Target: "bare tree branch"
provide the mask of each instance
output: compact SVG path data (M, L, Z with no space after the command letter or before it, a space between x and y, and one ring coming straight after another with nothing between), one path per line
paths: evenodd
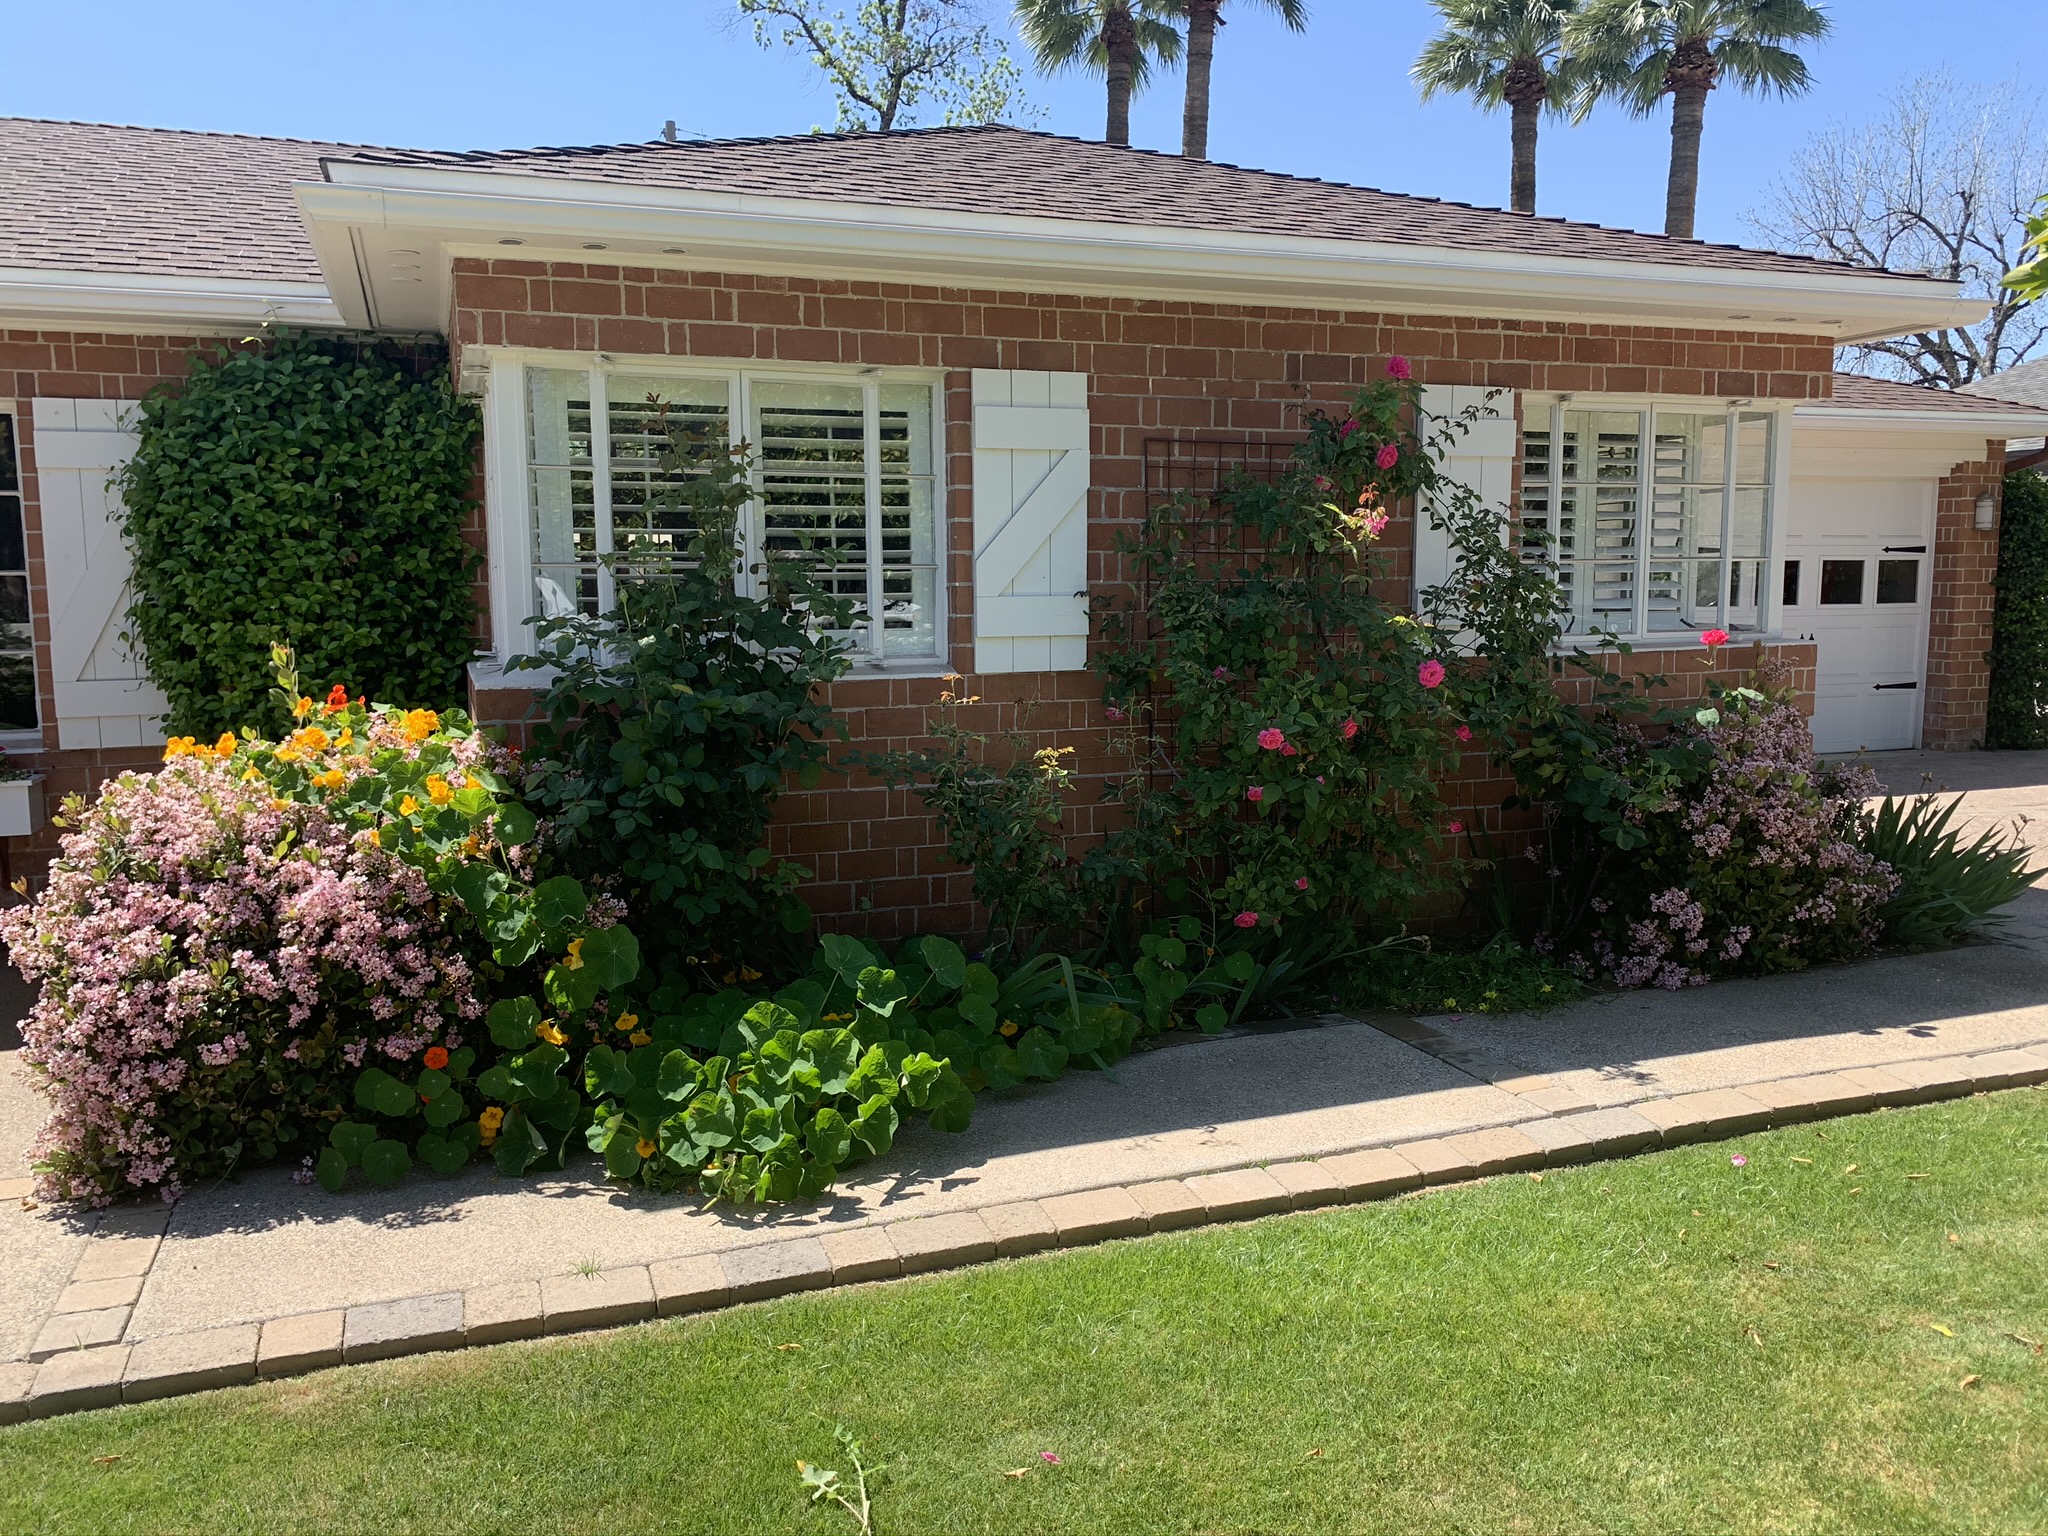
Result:
M2048 130L2035 115L2031 96L2015 82L1989 87L1965 87L1944 74L1917 79L1897 90L1872 122L1837 125L1811 140L1748 221L1759 235L1782 248L1867 266L1940 277L1961 283L1966 295L1990 301L1992 311L1983 323L1844 348L1842 364L1857 372L1953 388L2022 362L2042 348L2048 316L1999 281L2020 256L2028 213L2048 181Z

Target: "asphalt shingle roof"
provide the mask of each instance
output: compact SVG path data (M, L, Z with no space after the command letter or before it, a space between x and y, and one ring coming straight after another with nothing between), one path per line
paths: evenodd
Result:
M370 152L349 157L374 163L455 168L576 180L998 214L1012 214L1266 235L1286 235L1794 274L1834 273L1911 277L1812 258L1628 231L1314 179L994 125L892 132L473 152Z
M2011 373L1995 376L1963 391L1904 383L1848 373L1834 374L1832 398L1824 404L1877 411L1932 410L1962 415L2011 414L2015 407L2039 409L2048 401L2029 401L1994 396L1988 392L2000 379L2012 377Z
M1962 393L2018 403L2048 409L2048 359L2020 364L1962 387Z
M322 274L290 190L292 182L321 180L320 159L353 153L362 146L200 132L0 117L0 266L89 271L321 282Z

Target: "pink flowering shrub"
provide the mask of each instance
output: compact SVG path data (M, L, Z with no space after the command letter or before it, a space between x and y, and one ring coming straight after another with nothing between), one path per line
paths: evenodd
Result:
M1716 976L1789 970L1866 953L1882 935L1879 912L1898 884L1890 867L1864 853L1858 842L1862 800L1877 790L1873 775L1856 764L1826 764L1815 758L1806 721L1797 708L1743 690L1724 696L1722 709L1675 725L1663 759L1688 737L1706 750L1692 759L1700 765L1658 808L1625 813L1644 840L1625 855L1609 859L1592 902L1593 936L1579 952L1582 967L1600 969L1622 987L1699 985ZM1621 745L1623 758L1647 757L1649 746L1639 739Z
M367 707L338 688L323 706L286 693L297 727L280 742L227 734L212 745L174 738L157 774L123 773L89 807L75 796L64 806L67 831L43 893L0 915L0 938L41 996L23 1027L24 1059L38 1071L51 1111L35 1147L44 1197L96 1202L154 1189L170 1199L192 1182L293 1153L318 1154L332 1124L361 1098L368 1069L428 1070L420 1080L439 1093L452 1055L462 1068L521 1043L503 1038L484 983L502 995L567 945L570 965L591 944L615 972L633 942L623 931L594 936L619 915L575 892L532 887L525 872L536 820L509 793L509 755L455 715ZM509 1111L488 1107L475 1123L434 1116L437 1159L453 1165L494 1141ZM381 1164L402 1169L403 1148Z

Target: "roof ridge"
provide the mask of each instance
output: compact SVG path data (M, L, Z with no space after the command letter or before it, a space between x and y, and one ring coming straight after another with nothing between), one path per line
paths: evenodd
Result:
M141 133L290 145L317 148L323 147L356 150L369 150L384 153L438 153L387 145L375 145L344 140L316 139L249 133L231 130L197 129L155 125L112 122L94 119L66 119L0 114L0 125L11 123L43 126L106 129L127 133Z

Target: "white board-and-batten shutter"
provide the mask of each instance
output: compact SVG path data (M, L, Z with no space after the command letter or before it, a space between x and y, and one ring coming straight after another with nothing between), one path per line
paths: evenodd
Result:
M1085 669L1089 624L1087 608L1090 438L1086 374L977 369L972 373L975 672L982 673L1065 671Z
M1503 538L1511 537L1514 470L1519 450L1515 392L1476 386L1424 386L1418 432L1425 442L1469 408L1477 407L1480 413L1466 431L1451 427L1452 444L1439 467L1442 476L1477 493L1483 505L1500 513ZM1448 580L1455 566L1449 530L1433 526L1428 506L1416 509L1414 557L1414 594L1419 603L1421 592Z
M40 398L32 401L32 450L37 479L55 709L60 749L136 747L161 743L167 700L147 678L139 647L125 640L131 561L115 511L119 498L109 479L133 455L136 445L134 402Z

